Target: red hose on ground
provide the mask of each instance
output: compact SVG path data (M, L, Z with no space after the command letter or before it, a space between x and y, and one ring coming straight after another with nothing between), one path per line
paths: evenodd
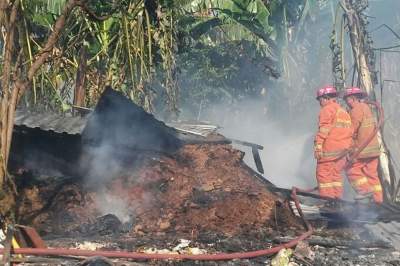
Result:
M135 252L113 251L93 251L72 249L56 248L22 248L12 249L11 253L16 254L50 256L81 256L86 257L97 256L101 256L109 258L120 258L142 260L165 259L190 260L208 260L212 261L238 259L245 259L274 254L285 248L290 248L296 246L300 240L301 241L309 237L314 232L309 222L305 219L298 200L296 192L297 192L297 188L293 187L291 196L295 203L297 209L306 226L307 231L298 237L289 242L272 248L261 250L245 252L209 254L197 255L177 254L150 254ZM4 249L0 249L0 254L3 254Z

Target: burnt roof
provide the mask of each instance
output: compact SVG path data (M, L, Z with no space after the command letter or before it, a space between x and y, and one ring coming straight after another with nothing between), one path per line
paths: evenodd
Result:
M175 122L165 123L156 119L153 115L147 113L141 108L118 92L108 87L103 93L95 109L84 115L74 116L70 114L60 114L52 112L41 112L22 109L17 109L14 123L16 127L26 127L32 129L38 129L59 134L82 135L85 140L113 137L128 143L136 143L143 144L143 139L150 140L153 144L150 146L171 146L172 150L180 145L182 141L185 144L206 142L215 143L231 143L231 141L216 133L218 127L204 122Z
M162 122L154 118L154 116L144 111L144 109L135 104L121 93L112 89L111 87L107 87L100 98L95 109L90 116L82 133L83 142L98 145L105 144L117 147L119 146L143 150L152 150L166 152L172 152L178 149L183 144L179 138L176 130L167 126Z
M54 113L47 113L31 111L23 110L17 110L15 115L14 124L17 126L24 126L30 128L38 128L42 130L48 131L52 131L58 133L65 133L74 135L82 133L87 121L87 117L75 116L68 115L70 116Z

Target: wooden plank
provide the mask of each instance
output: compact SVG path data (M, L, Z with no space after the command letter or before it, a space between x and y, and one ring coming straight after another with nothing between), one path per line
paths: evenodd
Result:
M258 144L253 143L245 141L243 141L235 139L229 138L229 140L230 140L234 143L240 144L241 145L248 146L253 148L253 147L259 150L263 150L264 148L264 147Z
M17 226L21 231L25 238L26 242L30 244L33 248L47 248L47 246L43 240L34 228L32 227L20 225L17 225Z
M264 174L264 171L262 163L260 156L259 151L256 147L252 147L252 152L255 163L257 169L260 173Z

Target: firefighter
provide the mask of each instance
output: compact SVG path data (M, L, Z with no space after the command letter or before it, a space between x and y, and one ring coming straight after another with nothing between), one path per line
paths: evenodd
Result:
M346 172L351 184L358 194L366 196L372 194L373 198L376 203L382 203L383 199L382 188L378 175L378 171L377 169L380 152L380 148L377 136L375 135L369 143L360 153L352 163L350 167ZM362 90L356 87L346 89L344 96L344 99L349 107L350 109L350 114L354 131L353 138L354 144L353 149L355 149L363 144L373 133L377 125L370 107L367 103L362 102L366 95Z
M336 99L338 95L336 89L331 86L327 86L318 90L316 99L319 101L321 107L319 115L319 120L318 131L315 137L314 144L314 154L317 161L316 176L320 195L332 198L341 198L343 193L343 180L341 173L346 162L346 155L351 146L353 129L352 128L350 115L337 103Z

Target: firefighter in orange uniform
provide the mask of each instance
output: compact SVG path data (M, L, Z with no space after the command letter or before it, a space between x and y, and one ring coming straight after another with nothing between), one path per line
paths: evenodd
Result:
M382 188L378 175L377 169L380 152L380 148L377 136L376 135L360 153L347 171L347 175L353 187L359 195L365 195L372 194L373 198L376 203L382 203L383 199ZM369 105L361 100L366 96L359 88L354 87L346 90L344 97L344 99L350 108L350 112L354 133L353 137L354 143L354 147L356 148L363 144L371 135L377 125Z
M346 161L345 155L352 144L352 136L353 130L351 124L351 119L348 113L336 102L337 92L335 88L331 86L327 86L317 90L317 98L321 107L319 115L319 122L318 131L315 137L314 144L314 152L317 163L316 176L320 195L332 198L341 198L343 193L343 179L341 173Z

